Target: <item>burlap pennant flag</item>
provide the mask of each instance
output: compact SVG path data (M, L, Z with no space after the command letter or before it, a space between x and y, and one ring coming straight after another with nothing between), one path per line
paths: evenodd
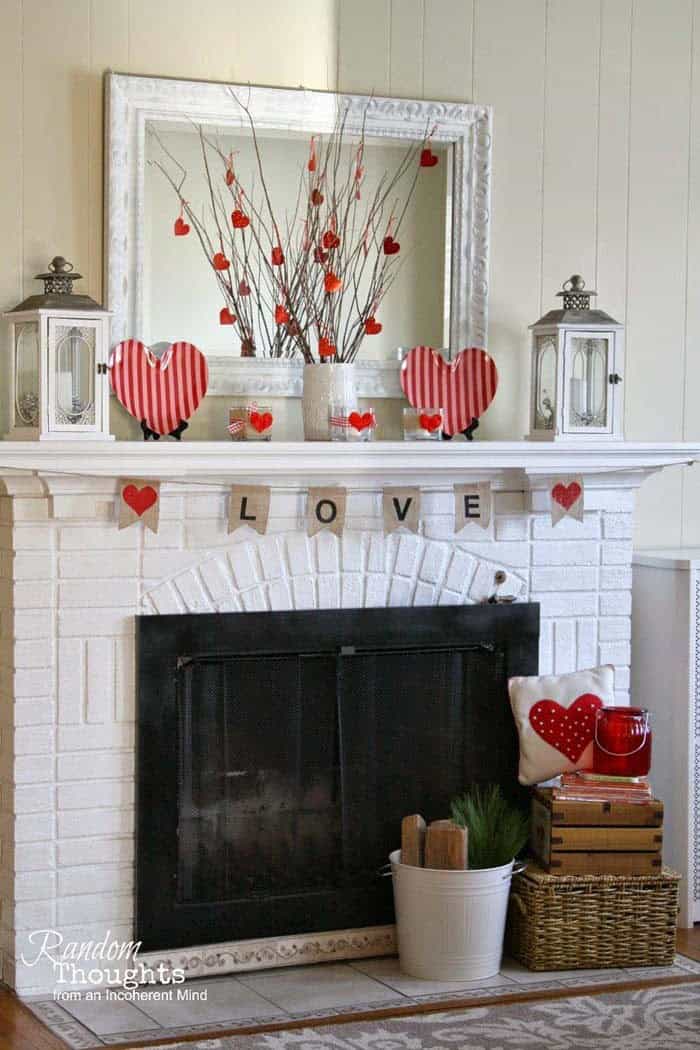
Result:
M309 489L307 507L307 533L311 537L325 528L339 536L342 536L346 513L347 491L343 488L330 488L323 487Z
M491 485L489 481L473 484L454 485L455 507L455 533L460 532L467 524L472 523L477 525L484 529L489 527L492 517L492 507L493 499Z
M118 529L124 529L141 520L153 533L158 533L159 521L160 495L160 481L137 479L121 479L119 490L119 506Z
M418 534L420 514L420 489L416 487L388 487L383 489L383 520L385 533L389 533L401 527Z
M550 493L551 497L551 515L552 525L556 525L563 517L571 517L581 522L584 514L584 485L582 476L576 476L557 480L552 486Z
M260 534L266 533L269 516L271 493L270 487L265 486L233 485L230 490L228 529L229 534L246 524Z

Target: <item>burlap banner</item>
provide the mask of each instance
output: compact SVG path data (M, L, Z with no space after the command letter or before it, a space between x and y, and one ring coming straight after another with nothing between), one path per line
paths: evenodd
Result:
M270 487L264 486L233 485L230 490L228 529L229 534L243 526L249 526L260 534L266 533L269 516L271 493Z
M384 530L387 534L402 527L414 533L418 532L419 528L421 497L419 487L389 487L383 489L383 512Z
M551 518L553 527L564 517L571 517L580 522L583 521L584 507L584 485L582 476L576 476L557 480L552 486L550 491L551 501Z
M157 534L159 525L160 491L160 482L151 480L147 481L142 479L121 479L119 489L119 511L118 526L120 530L128 527L139 521L152 531Z
M454 485L455 507L455 533L460 532L467 524L472 523L477 525L484 529L488 528L491 523L493 498L490 481L473 484Z
M346 513L347 491L343 488L322 488L309 488L307 507L307 533L311 537L325 528L339 536L342 536Z

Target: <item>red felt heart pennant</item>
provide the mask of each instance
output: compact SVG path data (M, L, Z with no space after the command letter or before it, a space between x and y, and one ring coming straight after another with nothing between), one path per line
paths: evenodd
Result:
M603 701L593 693L581 694L567 709L552 699L544 699L534 704L529 713L529 721L536 734L575 764L594 739L596 711L603 707Z
M177 342L171 345L159 359L138 340L125 340L117 345L112 352L109 371L110 383L117 398L127 411L140 422L145 420L148 427L156 433L168 434L194 414L207 390L208 374L206 358L194 345L186 342Z
M236 209L232 212L231 219L233 227L237 229L244 229L249 225L250 221L249 217L243 213L240 209Z
M372 335L379 334L382 330L382 324L376 321L375 316L371 316L366 319L364 327L366 335Z
M138 488L133 484L128 484L124 489L122 493L122 497L125 503L140 517L151 507L156 503L158 496L157 492L152 486L148 485Z
M396 254L400 251L400 243L395 240L392 236L388 235L383 239L383 248L384 254L388 256Z
M567 486L562 483L557 483L552 489L552 498L567 511L574 505L581 495L581 487L578 482L574 481Z
M175 236L185 236L189 234L190 230L190 225L185 222L182 216L179 216L174 223L174 232Z
M249 416L250 423L257 432L261 433L268 429L273 424L273 416L271 412L260 413L257 411L253 411Z
M286 324L290 319L289 313L284 305L278 304L275 308L275 323L279 325Z
M310 197L310 201L313 206L320 206L324 201L324 196L318 188L314 188L311 193Z
M340 290L342 286L342 280L335 274L331 270L324 276L324 288L327 293L332 294Z
M420 167L433 167L437 165L439 160L438 156L434 154L430 148L426 147L421 151L420 160Z
M361 414L355 410L348 415L348 421L353 428L359 432L374 425L374 417L373 413L369 411Z
M453 362L447 363L438 352L428 347L418 347L411 350L404 359L401 370L401 386L410 404L417 409L426 406L443 408L444 432L449 436L462 432L469 426L474 418L480 418L492 402L498 386L498 374L494 362L486 352L479 348L471 348L461 351Z
M441 426L442 418L439 413L431 415L422 412L419 416L419 423L421 428L431 433L438 429Z
M221 271L229 269L230 265L230 261L225 256L222 252L217 252L212 259L213 266L215 270Z
M284 255L281 246L276 246L272 248L271 257L271 262L273 266L281 266L284 262Z

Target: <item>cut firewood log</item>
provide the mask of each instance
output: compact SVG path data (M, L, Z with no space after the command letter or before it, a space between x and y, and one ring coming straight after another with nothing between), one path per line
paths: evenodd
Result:
M406 865L423 867L426 824L424 818L418 814L403 817L401 829L401 863Z
M467 829L459 826L448 820L442 820L431 823L426 832L425 845L425 868L452 870L466 870L468 866L468 840Z

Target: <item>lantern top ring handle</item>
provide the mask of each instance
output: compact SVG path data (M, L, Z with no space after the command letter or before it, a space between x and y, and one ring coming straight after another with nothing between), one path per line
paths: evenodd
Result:
M74 270L74 265L62 256L55 256L47 267L53 273L67 273Z
M583 291L586 282L581 275L575 274L562 284L562 289L566 292L572 291L577 292Z

